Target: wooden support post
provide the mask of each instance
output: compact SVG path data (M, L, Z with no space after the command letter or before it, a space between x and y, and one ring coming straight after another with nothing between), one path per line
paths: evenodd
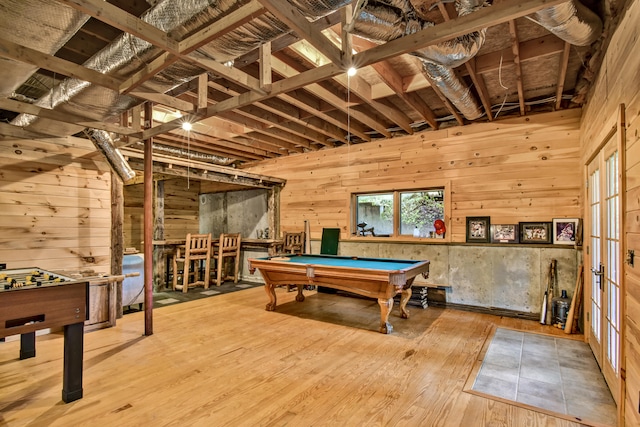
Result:
M202 109L208 107L208 77L207 73L203 73L198 76L198 106L197 104L198 109Z
M120 178L113 172L111 176L111 269L110 267L111 274L118 275L122 274L124 250L124 236L123 232L124 212L124 205L123 184ZM115 318L121 318L123 314L122 301L122 287L120 284L116 291L116 302L110 301L110 307L113 307L115 311Z
M348 68L354 66L353 61L353 54L352 37L350 32L353 18L353 7L349 4L341 9L341 33L342 45L341 49L342 61L342 65Z
M145 319L145 330L144 335L148 336L153 334L153 320L152 316L153 304L153 242L153 176L152 172L153 160L152 150L153 138L151 137L144 141L144 227L144 297ZM145 117L144 126L147 130L152 127L152 120L153 108L152 103L146 102L144 112Z
M267 93L271 91L272 81L271 53L271 42L266 42L261 45L259 49L260 61L260 88Z
M155 185L154 222L154 240L165 240L165 235L164 209L165 203L165 188L163 180L156 180ZM158 291L168 286L167 277L167 266L166 262L167 256L167 251L165 247L153 247L153 281L154 289Z

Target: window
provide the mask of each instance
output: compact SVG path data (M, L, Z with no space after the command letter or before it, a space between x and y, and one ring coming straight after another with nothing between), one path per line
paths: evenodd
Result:
M355 227L352 233L359 236L370 236L387 237L391 236L440 237L436 232L435 220L445 220L445 187L425 189L364 194L354 194L354 199Z

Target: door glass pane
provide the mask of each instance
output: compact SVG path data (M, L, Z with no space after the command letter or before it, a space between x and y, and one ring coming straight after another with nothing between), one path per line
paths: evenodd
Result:
M592 269L598 269L601 263L600 244L600 177L599 170L595 170L590 177L589 184L590 191L591 229L590 244L591 254L591 265ZM591 324L592 334L595 340L599 343L601 340L601 294L599 285L601 278L591 271Z
M607 221L606 230L607 264L607 269L604 280L607 301L606 308L606 353L607 359L615 373L618 373L619 346L620 336L619 330L620 320L619 308L620 304L619 257L620 245L619 214L618 152L614 152L606 161L606 216Z

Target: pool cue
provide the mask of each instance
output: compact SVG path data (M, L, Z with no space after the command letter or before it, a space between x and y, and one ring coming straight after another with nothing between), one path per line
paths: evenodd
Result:
M304 230L305 234L304 253L307 254L311 254L310 233L310 227L309 222L308 220L304 220Z
M576 310L577 298L578 295L581 291L583 276L583 266L584 265L580 264L578 270L576 285L574 291L574 293L569 311L567 315L564 331L567 334L571 334L572 332L574 320L574 315Z

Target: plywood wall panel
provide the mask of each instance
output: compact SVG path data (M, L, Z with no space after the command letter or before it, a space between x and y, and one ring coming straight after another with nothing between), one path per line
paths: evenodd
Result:
M199 204L200 182L184 178L168 179L164 181L164 239L184 239L187 233L197 233L199 221ZM125 202L123 231L125 247L134 247L141 251L143 250L144 230L144 184L139 184L124 186L124 198Z
M584 110L581 129L581 146L583 163L592 157L605 136L615 125L620 104L625 104L626 132L626 140L622 149L626 151L626 163L625 178L626 190L625 204L622 208L622 214L626 220L624 238L625 247L640 252L640 237L638 217L640 213L640 150L638 141L640 125L640 80L637 73L640 68L640 56L636 54L640 48L640 2L634 1L629 3L613 36L591 90L588 102ZM640 315L640 281L638 277L639 262L634 267L624 264L625 314L625 344L626 360L622 361L626 372L625 425L640 425L640 417L638 413L640 386L640 330L636 321Z
M70 137L66 138L20 139L0 135L0 217L0 262L6 262L8 268L38 267L50 270L81 270L91 269L98 273L110 273L110 256L111 206L110 199L111 173L108 165L96 151L92 143L85 139Z
M454 241L465 241L466 216L486 215L510 222L530 220L550 221L555 217L579 217L581 209L581 176L579 146L579 110L568 110L526 118L516 118L402 137L382 142L376 142L265 161L251 168L253 172L285 178L287 183L281 194L281 229L295 229L307 219L311 221L311 236L319 239L323 227L338 227L350 234L350 213L351 193L388 191L398 189L411 189L450 184L452 213L449 230ZM488 197L476 199L477 193ZM462 202L488 202L456 204Z

